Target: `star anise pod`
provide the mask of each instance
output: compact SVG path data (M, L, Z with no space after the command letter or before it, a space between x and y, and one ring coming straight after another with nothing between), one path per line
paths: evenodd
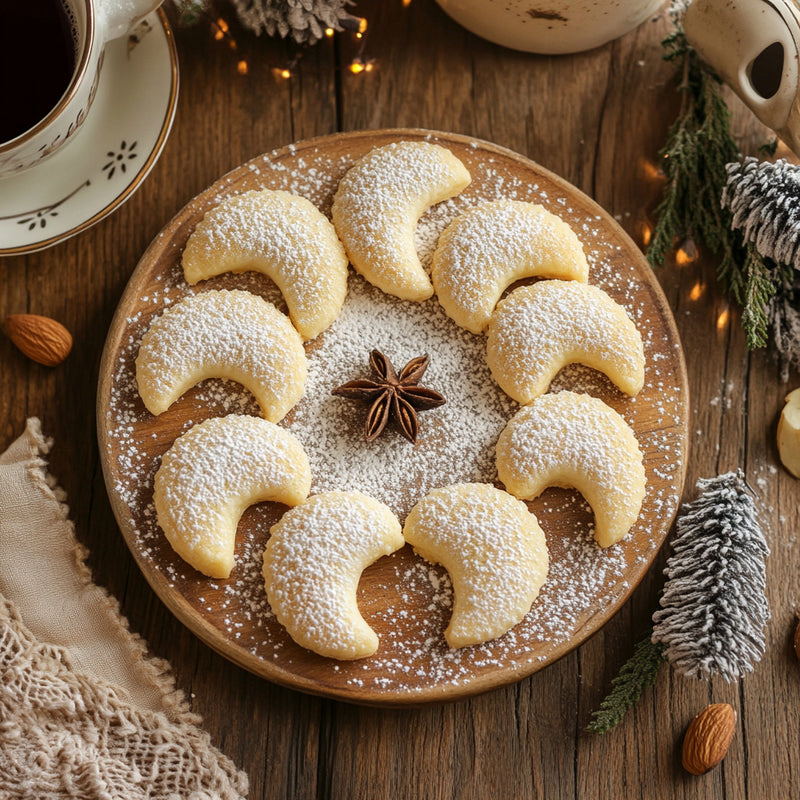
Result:
M360 379L349 382L333 390L332 394L371 403L366 419L365 428L366 441L371 441L378 437L391 419L395 420L404 436L412 443L416 442L419 427L417 412L437 407L445 403L445 399L436 391L418 385L429 363L428 355L414 358L405 365L398 375L390 360L378 350L373 350L370 355L370 365L377 379Z

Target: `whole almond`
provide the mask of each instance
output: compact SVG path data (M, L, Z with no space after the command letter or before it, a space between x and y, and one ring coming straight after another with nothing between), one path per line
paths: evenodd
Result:
M688 726L683 743L682 762L685 769L692 774L699 775L706 773L714 767L725 757L735 732L736 718L736 711L728 703L710 704L698 714Z
M10 339L23 353L34 361L47 366L55 366L63 362L71 351L73 340L68 330L60 323L48 317L29 314L16 314L6 318L3 324L3 330Z

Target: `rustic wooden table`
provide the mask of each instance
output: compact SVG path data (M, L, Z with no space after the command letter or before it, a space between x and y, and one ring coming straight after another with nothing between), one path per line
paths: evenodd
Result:
M61 319L75 336L74 352L62 366L50 370L27 361L5 338L0 341L0 446L5 447L22 431L26 417L36 415L55 442L50 466L66 489L79 538L90 548L95 579L118 597L133 629L146 637L154 654L168 659L215 743L250 775L252 798L624 798L800 798L800 671L790 645L799 590L796 543L798 484L780 466L774 441L783 395L798 382L781 383L778 368L767 352L747 353L735 308L728 311L707 258L681 268L670 262L658 272L683 338L692 396L692 439L685 496L693 497L695 480L742 466L756 491L772 553L768 563L769 622L766 655L753 674L738 684L686 680L664 666L656 684L616 730L600 738L583 733L591 714L647 625L662 581L663 553L624 608L594 637L556 663L515 685L451 705L395 710L359 707L296 693L254 677L209 650L167 612L136 568L112 516L99 465L95 429L95 396L102 345L115 307L137 260L158 231L188 200L225 172L259 153L306 137L357 129L408 126L470 134L509 147L551 169L599 201L640 244L660 192L655 156L678 105L671 66L662 62L659 42L670 26L664 14L611 45L580 55L548 58L512 52L483 41L458 27L430 0L362 0L356 10L370 20L365 55L377 58L376 69L356 75L346 69L358 47L348 35L304 51L291 80L276 80L271 68L291 62L295 51L284 42L254 37L237 26L229 6L223 7L231 36L215 41L209 20L176 32L182 88L175 125L160 161L131 200L98 225L43 252L0 259L0 317L25 311ZM737 733L725 762L704 777L691 777L680 768L680 738L690 719L708 702L729 701L738 711ZM744 149L759 145L766 133L738 106L736 128Z

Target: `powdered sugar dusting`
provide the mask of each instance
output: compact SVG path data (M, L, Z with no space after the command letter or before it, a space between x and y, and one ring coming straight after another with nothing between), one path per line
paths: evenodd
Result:
M494 444L516 406L493 381L485 361L485 340L455 327L434 299L416 305L392 298L357 276L350 276L348 297L339 318L309 350L309 371L306 393L286 422L307 449L312 466L314 492L342 489L359 490L389 505L402 520L414 503L432 489L454 482L495 481ZM447 403L439 408L420 413L420 431L416 445L411 445L391 426L374 442L365 442L363 428L367 407L331 394L332 389L348 381L369 375L368 356L373 347L386 354L398 369L413 357L428 353L430 361L423 383L444 395Z
M570 280L586 280L587 264L581 243L571 228L560 218L544 209L541 205L517 201L496 200L473 207L459 217L444 230L433 260L433 280L438 298L456 322L477 333L486 328L499 295L512 282L531 275Z
M191 385L208 376L223 376L238 380L253 392L267 418L274 421L280 420L302 395L306 372L306 361L301 338L288 319L271 304L249 292L222 290L190 295L166 310L155 320L143 338L136 362L138 390L154 414L163 412Z
M284 502L299 502L307 496L310 480L308 460L297 440L286 431L259 417L231 414L221 418L212 418L194 426L176 441L164 456L155 479L155 504L159 510L159 522L174 540L179 540L181 552L200 553L201 563L209 559L214 562L225 555L232 542L237 508L258 498L270 498Z
M628 539L603 551L594 542L592 512L577 493L551 489L531 505L547 538L551 559L548 579L529 614L505 636L480 646L450 650L442 638L452 607L452 587L446 572L415 557L407 547L367 568L359 588L359 608L382 642L376 656L356 662L341 663L311 656L292 642L269 609L261 577L261 558L270 528L286 509L266 503L246 510L237 534L236 565L229 581L208 581L173 555L155 521L152 499L153 478L161 457L177 436L205 418L232 413L259 414L253 396L231 381L209 380L190 391L158 419L148 414L136 392L133 364L141 337L154 316L186 295L211 288L245 288L286 308L272 282L255 273L227 275L191 288L183 281L179 261L186 230L160 237L160 262L139 298L128 299L116 350L106 407L108 485L120 523L143 562L161 575L225 641L288 681L294 675L325 675L326 692L392 699L432 699L441 693L468 687L476 677L501 682L531 671L566 651L626 596L649 564L677 507L682 481L684 410L678 365L680 346L624 252L620 235L610 230L608 221L575 201L564 188L532 170L525 173L502 152L465 143L453 147L471 171L472 183L462 194L431 209L418 225L414 241L427 268L439 234L458 213L480 202L504 197L538 203L568 219L583 244L590 267L590 279L622 304L643 335L647 363L645 389L634 399L625 398L605 377L584 367L570 366L556 377L551 390L570 389L602 397L633 427L645 456L648 484L643 510ZM444 316L435 299L417 305L387 297L351 273L342 314L326 332L306 346L309 368L306 395L281 424L303 443L311 462L314 490L347 488L347 482L389 504L402 517L427 487L466 481L494 481L494 441L518 407L493 384L485 364L485 339L463 331ZM398 365L427 351L432 360L423 382L446 396L446 405L420 414L420 438L414 447L390 429L368 449L361 433L362 407L328 393L331 387L368 374L367 358L373 346L382 349ZM220 181L201 199L204 207L245 188L282 188L305 196L327 215L339 177L368 144L354 137L352 153L329 157L321 145L265 155ZM351 480L341 461L347 461L359 478Z
M373 561L402 547L404 542L398 521L385 506L360 492L329 492L312 496L306 503L286 513L273 529L264 554L264 574L270 604L278 617L296 640L315 652L337 658L356 658L375 651L378 643L374 634L361 618L354 605L356 585L364 567Z
M516 414L502 434L497 447L497 462L500 476L510 491L522 498L535 496L554 481L579 486L593 506L596 518L598 543L607 546L621 539L638 518L645 487L645 476L638 444L632 431L617 413L598 398L567 391L542 395Z
M525 403L546 391L552 379L566 361L581 361L603 371L626 393L634 395L641 389L644 378L644 355L640 334L623 309L597 287L573 281L542 281L532 285L519 288L501 302L492 318L488 333L487 358L494 376L510 395Z
M459 591L458 601L446 634L447 641L455 646L490 640L506 632L528 613L547 575L548 556L544 536L535 519L524 504L507 493L486 484L458 484L433 490L415 506L406 523L404 534L417 553L434 563L439 563L447 568Z
M336 229L356 270L387 291L406 297L423 297L431 293L430 282L422 270L410 234L416 218L426 206L457 194L469 181L469 176L461 163L445 148L426 142L396 142L372 150L355 164L342 178L333 202L332 213Z
M305 338L312 338L328 326L339 310L346 291L347 257L330 221L307 198L283 191L252 191L230 196L209 211L198 224L186 244L183 256L183 266L187 281L194 283L224 272L258 268L271 276L282 289L294 323Z

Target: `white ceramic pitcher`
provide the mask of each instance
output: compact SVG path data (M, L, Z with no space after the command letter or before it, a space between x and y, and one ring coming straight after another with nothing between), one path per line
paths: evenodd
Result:
M800 154L800 67L800 9L794 0L694 0L685 14L684 28L687 39L700 55L738 95L763 123L774 130L796 154Z
M575 53L597 47L625 34L658 12L666 0L436 0L442 9L457 22L474 33L488 40L514 49L545 54Z

